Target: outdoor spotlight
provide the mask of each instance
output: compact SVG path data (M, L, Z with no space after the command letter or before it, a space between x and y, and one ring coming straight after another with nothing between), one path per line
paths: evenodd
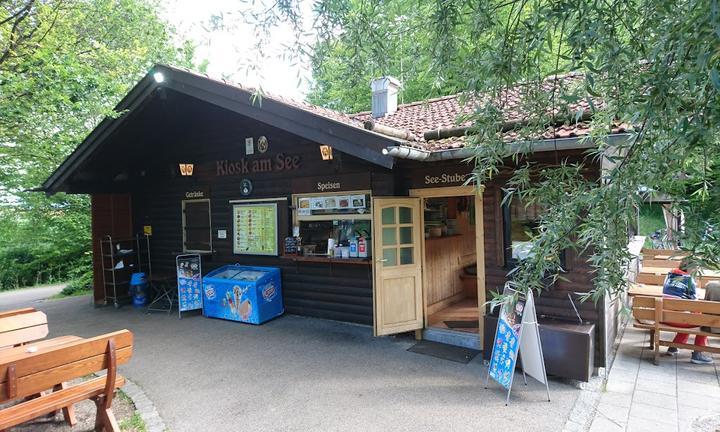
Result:
M181 176L192 176L193 174L194 164L180 163L179 166Z
M332 147L328 145L320 145L320 151L322 159L323 160L327 161L328 160L332 160L333 156Z
M155 72L153 75L154 80L158 83L163 83L165 79L163 73L158 71L159 72Z

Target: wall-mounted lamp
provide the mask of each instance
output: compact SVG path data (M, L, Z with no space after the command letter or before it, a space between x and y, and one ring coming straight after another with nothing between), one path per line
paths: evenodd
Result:
M194 164L188 164L180 163L179 166L181 176L192 176L193 174Z
M159 84L164 82L165 80L164 74L163 73L158 71L159 72L155 72L153 75L154 80Z
M322 159L323 160L327 161L328 160L332 160L333 158L333 150L331 146L327 145L320 145L320 151Z

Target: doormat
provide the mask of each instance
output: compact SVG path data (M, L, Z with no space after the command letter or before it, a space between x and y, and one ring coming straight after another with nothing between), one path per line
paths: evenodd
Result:
M478 320L457 320L453 321L443 321L446 326L451 329L475 329L479 328L479 324Z
M480 353L480 351L446 344L423 340L408 348L408 351L451 361L465 364L469 363L472 359Z

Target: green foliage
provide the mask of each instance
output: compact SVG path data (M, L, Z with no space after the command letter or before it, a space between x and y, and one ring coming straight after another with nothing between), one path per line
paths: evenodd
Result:
M502 166L517 164L509 186L527 202L540 204L548 209L533 240L534 254L522 263L515 277L524 289L540 289L548 276L563 277L558 253L569 248L586 252L594 273L595 290L588 296L595 300L625 290L624 272L628 262L627 235L636 222L635 208L644 202L638 191L650 189L675 198L675 207L685 212L687 224L680 241L698 263L713 268L720 266L720 150L720 2L716 0L638 0L606 2L569 0L493 0L480 2L465 0L363 2L343 0L315 0L313 9L322 29L312 48L316 85L311 101L343 109L367 108L367 96L357 96L371 75L390 73L397 75L399 59L411 58L426 75L404 77L406 82L422 82L421 88L436 88L443 93L459 87L470 100L479 101L474 112L466 118L473 122L471 142L475 149L475 180L481 184L495 177ZM596 163L602 160L609 169L602 171L600 181L590 181L589 166L569 164L558 151L550 166L528 162L533 151L532 141L561 122L574 123L588 112L592 114L592 141L598 146L587 154ZM524 94L518 107L527 121L514 130L523 144L518 152L504 142L501 133L507 88L524 82ZM545 77L578 72L575 85L542 86ZM618 123L633 128L626 138L612 141L607 137ZM278 3L279 10L297 7L294 0ZM391 22L401 16L408 16L408 27ZM288 15L269 10L281 20Z
M157 61L189 66L194 48L187 44L175 49L172 42L172 30L158 18L157 3L138 0L46 0L10 0L0 4L0 158L0 289L72 277L67 269L90 250L89 200L84 196L60 194L50 197L28 190L39 186L102 118L111 113L113 107L132 85Z

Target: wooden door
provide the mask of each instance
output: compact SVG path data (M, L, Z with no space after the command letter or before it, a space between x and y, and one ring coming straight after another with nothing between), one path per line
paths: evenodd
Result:
M420 198L393 198L373 198L373 253L375 261L373 266L374 276L373 292L374 310L374 332L376 336L392 334L423 328L423 309L421 239L422 230L420 213L421 207Z

